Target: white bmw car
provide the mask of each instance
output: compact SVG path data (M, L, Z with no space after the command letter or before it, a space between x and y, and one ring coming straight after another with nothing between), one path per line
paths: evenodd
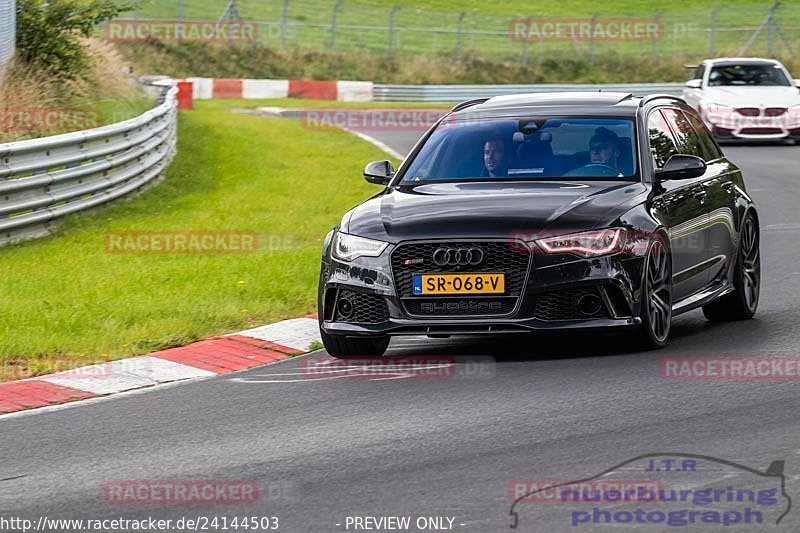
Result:
M683 92L683 98L698 111L716 138L721 141L770 141L793 140L800 145L800 80L793 79L785 67L779 61L756 58L719 58L702 61L695 69L693 78L686 83Z

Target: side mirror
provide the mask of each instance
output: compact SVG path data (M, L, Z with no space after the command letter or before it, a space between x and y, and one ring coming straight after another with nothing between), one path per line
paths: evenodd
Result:
M390 161L386 160L382 160L380 161L374 161L366 165L363 172L364 177L368 183L383 185L388 185L395 171Z
M693 79L686 82L685 85L686 88L695 89L700 89L702 86L702 80L698 79Z
M704 160L696 156L681 154L675 154L669 158L663 168L656 171L656 176L660 181L673 180L678 180L694 178L701 176L706 172L706 164Z
M800 79L794 79L794 83L796 87L800 88Z

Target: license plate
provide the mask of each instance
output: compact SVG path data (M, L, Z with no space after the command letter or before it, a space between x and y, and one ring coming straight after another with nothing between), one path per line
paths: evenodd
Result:
M418 295L463 294L500 294L505 292L505 278L503 273L467 273L463 274L418 274L413 276L413 294Z

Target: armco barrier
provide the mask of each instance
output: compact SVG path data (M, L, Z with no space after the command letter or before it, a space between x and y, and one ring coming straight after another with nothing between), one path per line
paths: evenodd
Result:
M2 71L4 66L13 56L15 48L16 26L16 4L15 0L7 0L0 3L0 76L2 76Z
M10 143L0 145L0 244L41 236L47 233L53 223L63 216L104 204L140 189L161 175L173 158L176 146L177 89L171 85L164 87L156 107L135 118L122 122L88 130Z
M665 94L680 95L683 87L683 83L643 83L639 84L574 84L502 85L396 85L374 84L373 89L373 99L377 101L453 102L476 98L498 96L523 93L556 92L586 92L593 91L633 93L635 95L643 95L657 93Z
M404 101L453 103L475 98L525 93L591 91L626 92L641 96L655 93L681 95L683 83L578 84L541 84L535 85L523 84L483 85L398 85L376 84L366 81L352 81L336 80L322 81L300 80L187 78L193 85L193 98L197 100L224 98L264 99L294 97L351 102L376 101Z

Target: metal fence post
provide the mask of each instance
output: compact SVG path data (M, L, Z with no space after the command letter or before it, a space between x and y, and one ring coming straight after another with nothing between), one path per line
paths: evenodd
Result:
M711 15L710 25L709 40L709 56L715 56L715 37L716 19L718 12L723 8L717 7L712 10Z
M653 59L658 59L658 41L661 33L658 29L653 39L652 46L652 55ZM657 25L657 28L660 28L660 24L662 16L662 12L657 12L654 19Z
M591 19L590 23L590 27L589 60L590 64L594 64L595 56L595 28L596 22L599 17L599 13L594 13Z
M289 0L284 0L283 3L281 19L281 50L285 52L286 46L287 37L288 15L288 10Z
M773 54L774 45L775 23L775 11L779 6L779 2L775 2L770 8L768 17L767 36L768 49L768 53L771 57Z
M395 17L396 13L401 7L398 5L394 5L390 13L389 22L388 39L388 43L387 54L389 58L392 58L394 54L393 46Z
M467 12L463 11L460 14L458 21L457 37L456 48L456 52L455 57L457 60L461 58L462 50L462 34L463 20Z
M333 9L331 28L331 34L330 49L333 50L335 49L336 28L337 22L337 15L339 10L341 6L344 2L344 0L338 0Z
M182 40L182 26L184 9L184 5L183 0L179 0L178 7L178 18L177 37L177 41L179 44Z

